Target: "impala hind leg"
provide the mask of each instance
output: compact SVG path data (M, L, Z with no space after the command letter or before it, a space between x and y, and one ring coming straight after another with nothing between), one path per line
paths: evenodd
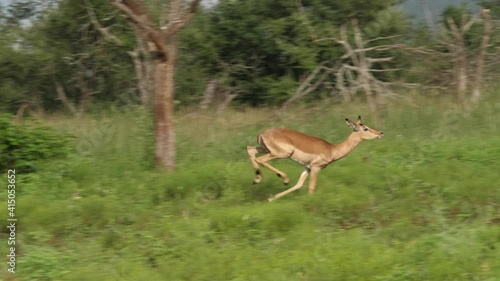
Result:
M247 146L247 151L250 157L253 166L256 171L256 177L253 182L255 184L260 183L263 177L262 172L259 167L262 166L277 174L278 176L282 178L284 183L288 184L289 180L288 176L283 172L275 168L267 163L267 161L280 157L273 156L264 148L261 147ZM260 157L255 156L259 153L269 153Z
M255 184L259 183L262 179L262 173L260 169L260 167L256 160L256 154L261 153L267 152L266 150L261 147L249 146L247 146L247 151L248 153L253 166L256 172L256 177L253 182Z
M269 161L273 159L280 158L284 158L282 157L275 156L270 153L256 158L256 162L274 173L278 175L278 177L282 178L284 184L288 184L289 183L289 179L286 173L283 172L274 167L267 163Z

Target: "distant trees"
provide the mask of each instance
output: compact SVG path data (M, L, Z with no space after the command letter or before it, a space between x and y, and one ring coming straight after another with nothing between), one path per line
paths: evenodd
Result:
M394 18L382 20L384 11L390 10L397 1L390 0L364 1L337 1L317 0L313 1L265 0L247 0L245 1L222 1L206 14L211 21L207 28L212 40L211 46L212 50L210 61L209 74L216 78L223 78L223 84L239 92L236 101L253 104L280 104L291 98L297 88L319 65L332 68L343 53L342 47L316 39L337 36L340 25L348 23L355 17L365 29L371 33L369 38L388 35L405 29L405 24ZM318 86L315 92L319 95L330 95L332 88L328 83ZM336 79L331 72L330 77L324 81L331 83ZM404 15L392 13L389 17L396 15L402 19ZM364 9L358 9L362 5Z
M15 0L12 4L0 10L0 70L3 74L0 78L0 111L40 113L44 111L63 110L69 114L78 116L113 104L118 107L125 103L143 104L150 108L154 99L167 96L155 95L155 85L177 91L176 95L167 95L170 105L201 104L201 108L210 108L208 104L214 102L222 108L230 102L253 105L289 105L301 99L310 100L337 95L347 101L352 98L365 97L367 92L388 94L391 85L418 84L424 87L434 87L456 94L460 100L475 101L480 98L480 87L487 79L499 73L499 34L500 3L495 0L483 0L478 3L487 9L477 15L466 7L448 7L440 18L433 21L441 23L439 30L411 24L395 5L400 1L392 0L363 1L359 0L242 0L218 1L214 7L198 9L193 15L190 25L175 31L168 41L163 35L179 22L185 22L182 17L169 20L169 8L178 0L110 1L85 0L39 1ZM131 22L112 3L130 8L130 3L144 3L144 14L150 15L147 26ZM156 75L170 43L175 46L176 76ZM369 59L371 78L359 71L359 55ZM376 81L370 89L366 88L367 80ZM353 52L347 51L348 46L359 50ZM172 106L165 111L173 112Z
M467 104L467 91L471 88L472 95L470 99L473 103L477 102L480 96L480 90L484 72L484 64L488 47L492 26L490 12L488 9L483 9L473 16L468 10L449 6L443 13L443 19L442 21L445 32L443 34L443 41L447 48L451 59L454 64L453 74L458 98L462 104ZM470 80L474 81L470 87Z
M127 22L111 14L112 7L100 1L92 0L83 1L67 0L41 2L33 1L16 1L6 12L0 28L5 36L0 37L0 67L3 74L0 78L1 98L10 102L2 104L5 110L14 111L22 105L28 105L37 111L56 110L63 109L71 114L82 114L91 108L93 102L108 103L133 90L133 85L128 77L132 69L126 51L126 42L121 45L109 41L92 21L89 12L93 13L106 28L113 27L115 35L122 35L125 30L118 28ZM91 12L86 4L91 4ZM22 11L31 11L28 15Z
M252 105L280 105L284 108L301 99L316 100L326 96L338 96L346 102L359 98L366 99L373 112L379 112L381 97L403 95L394 85L415 85L438 88L455 94L465 106L480 101L482 85L488 78L500 74L499 35L500 2L496 0L478 1L485 9L476 14L466 8L449 7L442 13L440 30L411 24L397 6L398 0L292 0L220 0L214 7L196 9L200 1L118 0L105 1L91 0L32 1L16 0L0 10L0 97L0 111L17 112L20 117L27 113L38 116L47 111L62 111L79 117L88 112L130 104L141 104L155 112L156 158L159 167L173 169L175 161L175 136L173 128L174 105L198 104L203 110L222 109L231 102Z
M415 45L425 41L425 48L421 48L415 57L420 58L420 62L414 63L412 67L421 69L421 77L428 77L428 81L424 81L423 86L441 86L456 95L458 101L467 107L479 101L481 94L482 83L494 74L498 75L498 58L498 49L491 43L497 40L493 31L495 26L491 18L490 10L484 8L475 13L466 8L460 8L453 6L449 6L442 12L439 29L429 31L426 36L413 43Z

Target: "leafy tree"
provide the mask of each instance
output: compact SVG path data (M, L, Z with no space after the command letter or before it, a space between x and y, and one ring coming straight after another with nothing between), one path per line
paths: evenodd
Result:
M342 48L331 41L315 41L316 39L328 37L338 37L338 26L348 23L351 18L356 17L367 33L368 38L391 35L404 30L405 24L400 12L390 10L390 6L398 2L393 0L361 1L344 1L304 0L299 6L297 1L280 0L276 1L264 0L220 1L209 13L210 23L206 29L210 29L211 39L209 60L203 62L211 64L206 67L212 77L218 77L229 87L236 88L240 93L237 100L257 105L261 103L272 104L279 103L289 98L304 77L321 63L333 67L343 53ZM192 50L194 57L198 55L196 50ZM207 57L205 53L200 57Z
M112 14L112 7L106 2L91 0L85 1L65 0L54 4L46 3L35 5L33 1L18 1L9 6L7 16L0 28L7 30L8 36L1 39L3 43L0 52L2 72L10 74L1 78L0 86L7 91L1 91L10 103L3 108L12 111L22 103L29 102L47 110L61 109L61 101L57 101L56 88L57 83L69 102L80 107L81 111L85 111L91 98L101 101L112 101L133 89L130 73L132 69L129 58L125 51L133 40L126 30L120 27L126 22ZM104 27L116 27L112 30L119 35L125 35L121 45L108 41L91 17L91 12L96 14Z
M59 3L57 9L47 11L43 18L33 27L37 32L37 37L31 40L36 43L39 51L47 54L49 62L45 67L44 76L45 80L50 81L49 95L53 98L54 79L61 84L68 94L68 97L81 106L86 95L92 95L92 98L103 101L111 101L116 99L123 93L133 89L131 76L132 70L129 57L126 52L134 42L129 32L121 26L127 26L123 19L113 14L113 9L109 3L101 1L86 1L66 0ZM107 27L113 27L113 33L123 38L119 44L110 41L101 31L97 24ZM92 21L90 17L91 12L96 14L99 22Z

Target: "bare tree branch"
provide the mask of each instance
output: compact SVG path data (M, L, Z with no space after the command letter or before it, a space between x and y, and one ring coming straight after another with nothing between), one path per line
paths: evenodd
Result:
M389 72L400 71L401 69L402 68L386 69L371 69L367 68L363 69L362 67L353 66L346 64L344 64L344 66L347 70L348 69L358 72L363 72L361 71L365 70L369 72ZM371 75L366 77L369 79L372 79ZM372 78L377 81L379 80L374 78Z
M379 62L385 62L392 61L393 59L393 57L387 57L385 58L366 58L366 60L369 64Z
M380 40L384 40L398 38L403 37L403 34L399 34L401 35L397 35L387 36L379 37L368 40L365 41L365 44L372 43L370 42L375 42Z
M351 46L348 40L347 34L346 27L345 25L342 25L340 30L341 36L341 40L336 42L338 42L338 43L344 46L344 47L347 51L347 53L340 58L343 59L350 57L353 62L353 64L357 66L359 65L359 61L357 57L354 54L353 48Z
M166 58L168 51L165 46L164 41L159 31L155 27L153 23L147 14L143 5L140 1L132 0L113 0L112 5L114 6L126 14L136 26L138 29L144 31L138 33L147 41L151 41L155 46L158 51Z
M323 62L310 74L308 76L301 84L297 89L294 95L283 104L282 109L286 109L290 104L307 95L316 90L324 81L330 74L337 70L336 68L326 68L322 66L327 62ZM312 85L311 83L318 75L322 70L324 70L316 81Z
M177 33L181 29L190 21L195 12L200 0L192 0L187 8L183 9L180 7L175 7L175 5L181 5L181 2L171 1L169 2L167 14L171 13L175 14L175 18L173 17L166 22L161 28L162 32L162 35L168 37L169 35Z
M70 112L71 114L75 115L77 114L77 110L73 103L71 103L68 99L66 95L63 87L59 81L55 80L55 78L53 78L53 81L58 98L63 104Z
M467 14L464 13L462 16L462 25L461 29L462 33L463 34L468 31L473 24L475 24L480 17L481 16L481 12L479 12L474 15L472 19L470 19L467 23Z
M106 39L114 43L119 45L123 45L123 42L118 38L111 33L109 32L107 28L102 27L97 18L89 0L84 0L87 12L91 21L97 29L103 36Z

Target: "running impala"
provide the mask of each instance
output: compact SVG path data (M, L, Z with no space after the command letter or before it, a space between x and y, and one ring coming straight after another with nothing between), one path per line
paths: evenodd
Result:
M256 171L256 177L253 182L257 185L263 178L260 166L264 167L275 173L281 178L285 184L289 184L289 178L285 173L275 168L266 162L275 159L279 159L290 158L306 167L300 176L296 185L280 193L270 197L268 200L270 202L296 190L300 189L309 174L312 174L308 186L309 194L314 194L319 171L333 162L342 158L348 154L359 144L364 140L381 138L384 134L363 124L360 116L358 116L358 120L354 122L346 118L346 124L354 131L341 144L332 144L322 139L304 134L287 128L272 128L265 131L257 136L257 141L260 146L247 146L247 151L250 157L252 164ZM259 153L266 153L263 156L255 157Z

